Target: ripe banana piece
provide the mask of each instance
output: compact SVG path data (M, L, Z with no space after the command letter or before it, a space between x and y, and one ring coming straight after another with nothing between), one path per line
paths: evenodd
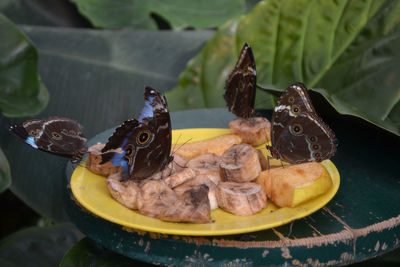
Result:
M212 153L206 153L189 160L186 166L190 168L195 171L196 175L201 176L207 176L210 180L216 184L218 184L221 179L220 175L220 171L219 162L220 157Z
M121 182L121 173L117 173L109 176L106 181L107 186L112 197L118 202L130 209L138 209L137 201L137 197L140 191L139 187L134 181L130 180L125 181Z
M220 171L223 181L229 181L241 183L242 182L248 182L253 180L257 178L261 171L261 167L260 163L259 154L255 148L248 144L240 144L231 146L220 158Z
M102 160L101 155L101 151L105 144L98 143L98 144L91 146L88 150L88 156L86 162L86 168L87 168L94 173L104 176L108 176L122 171L122 167L120 166L113 166L111 162L108 162L104 164L99 164Z
M259 184L247 182L248 183L221 182L217 187L216 193L219 207L226 211L239 216L249 216L254 214L260 211L267 206L267 201L266 194L262 188Z
M190 168L186 167L181 171L173 174L169 176L164 179L165 182L170 188L174 188L194 178L196 175L195 171Z
M174 191L179 195L188 190L202 184L207 186L208 188L208 199L210 203L210 206L211 210L217 209L218 205L216 197L216 190L217 184L216 184L206 175L199 175L194 178L186 182L179 186L174 188Z
M231 133L237 135L241 137L243 142L249 144L253 146L257 146L266 143L270 138L270 134L271 124L266 118L262 117L254 117L252 118L239 118L234 120L229 123L229 126L231 130Z

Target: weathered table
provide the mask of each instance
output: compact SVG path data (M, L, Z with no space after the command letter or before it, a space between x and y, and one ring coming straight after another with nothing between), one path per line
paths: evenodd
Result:
M237 266L250 265L304 265L317 266L347 264L371 258L399 247L400 227L400 203L399 199L400 185L399 163L400 138L352 117L341 117L340 121L327 120L339 139L339 147L337 155L332 159L341 174L341 184L337 195L322 209L307 217L277 228L252 233L228 236L204 237L175 236L137 231L125 228L99 218L84 210L71 199L70 190L66 193L67 212L71 219L82 232L106 248L134 259L154 264L193 265ZM234 117L224 109L211 109L171 113L173 129L187 128L212 127L227 128L228 122ZM91 139L90 143L107 140L113 128ZM272 112L265 112L265 117L270 118ZM71 174L70 167L67 176Z

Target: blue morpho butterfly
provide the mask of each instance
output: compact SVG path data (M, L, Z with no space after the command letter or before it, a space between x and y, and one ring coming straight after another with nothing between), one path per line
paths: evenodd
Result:
M87 143L87 139L82 136L83 126L77 122L71 119L58 117L52 117L45 119L34 119L23 122L22 125L15 124L7 126L10 131L34 148L60 156L71 158L73 163L79 162L88 149Z
M322 120L316 113L307 92L307 87L303 84L298 82L289 86L282 94L273 111L271 125L271 146L266 147L271 153L272 157L294 164L311 161L315 161L319 162L329 158L334 155L337 149L337 141L333 132Z
M138 120L132 119L126 121L116 129L102 150L102 160L101 164L111 161L114 166L122 166L123 170L122 175L122 180L132 179L141 180L149 177L153 174L164 169L174 158L170 155L171 149L171 142L172 134L170 117L166 100L159 92L152 88L146 87L144 93L145 102L144 107Z

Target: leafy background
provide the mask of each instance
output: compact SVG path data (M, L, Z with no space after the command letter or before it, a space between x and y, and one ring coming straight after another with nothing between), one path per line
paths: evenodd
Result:
M68 222L60 195L64 190L63 185L65 160L29 149L2 127L11 122L20 122L32 116L45 117L56 115L78 119L85 127L85 135L90 138L106 129L111 128L128 118L137 116L141 109L142 90L147 84L166 92L171 110L225 106L222 97L224 82L231 69L244 42L251 44L257 62L258 84L265 89L257 92L257 107L272 108L274 99L271 94L282 90L295 81L301 81L325 98L322 105L329 103L340 113L359 117L399 136L400 127L399 46L400 22L400 2L395 0L375 1L370 0L356 1L269 0L261 1L228 0L214 1L153 0L149 1L120 0L7 0L0 2L0 105L2 116L0 121L0 188L3 213L9 215L1 223L2 234L0 244L0 262L2 266L19 265L23 255L38 266L53 266L61 261L66 251L75 244L62 261L61 266L94 265L121 266L132 261L98 247L87 239L77 242L83 236L74 226L63 222ZM42 260L46 251L51 253L46 261Z

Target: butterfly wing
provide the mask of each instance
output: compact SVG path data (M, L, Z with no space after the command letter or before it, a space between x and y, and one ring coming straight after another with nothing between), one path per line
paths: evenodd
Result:
M290 121L299 114L304 112L315 113L315 110L312 104L305 85L298 82L291 85L283 92L274 109L272 116L271 124L272 128L271 137L272 146L274 146L277 141L284 130L284 129L289 122Z
M82 155L87 152L87 140L82 136L83 126L73 120L66 118L52 117L44 120L36 119L25 121L21 126L16 124L9 126L9 130L25 141L28 144L37 149L54 154L71 158L75 161L81 159Z
M226 101L228 107L231 112L240 117L247 118L251 116L254 112L254 106L256 90L256 69L254 57L250 45L245 44L240 53L239 58L234 69L227 79L225 86L225 92L224 97Z
M335 154L337 147L337 141L333 132L315 113L303 112L292 119L287 123L278 140L275 147L278 152L281 159L290 163L300 163L310 161L315 161L319 162L329 158Z
M165 97L160 94L155 90L146 86L144 95L145 99L145 105L138 121L134 120L126 121L124 124L117 128L102 151L102 163L109 161L115 166L123 166L124 172L135 179L144 179L167 166L171 159L170 155L172 134L170 118L167 103ZM122 153L108 150L122 148Z
M86 153L88 148L87 143L87 139L82 136L83 126L77 122L73 120L66 118L52 117L41 121L41 132L35 137L35 141L39 149L52 153L64 156L73 158L80 159L84 153Z

